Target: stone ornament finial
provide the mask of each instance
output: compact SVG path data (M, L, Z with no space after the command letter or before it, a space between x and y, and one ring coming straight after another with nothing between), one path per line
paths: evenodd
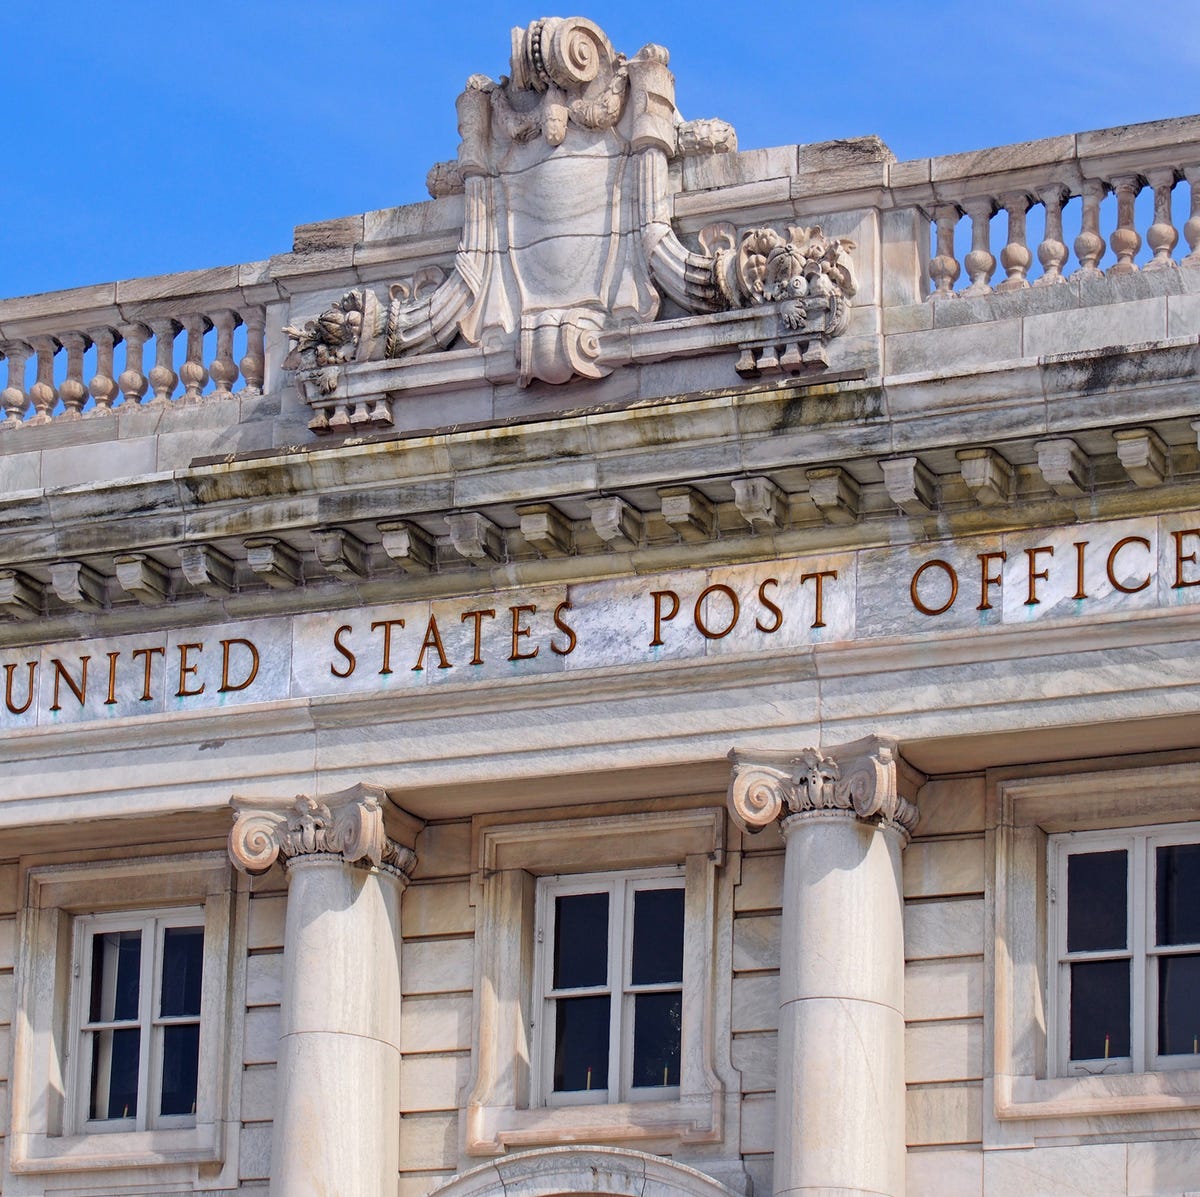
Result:
M810 747L797 753L730 751L733 770L727 798L733 818L742 830L754 834L778 819L785 825L789 820L819 814L837 813L898 826L907 836L919 820L916 806L900 792L900 761L896 740L874 736L826 751Z
M338 856L348 863L374 866L396 874L406 883L417 858L414 851L388 838L384 828L383 813L386 791L379 786L362 783L345 790L325 796L299 795L292 799L233 796L230 803L236 815L227 846L235 867L253 876L267 872L280 857L286 862L303 856L324 855Z

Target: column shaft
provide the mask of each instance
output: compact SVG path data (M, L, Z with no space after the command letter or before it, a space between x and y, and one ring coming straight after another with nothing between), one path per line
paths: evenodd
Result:
M296 857L288 863L289 881L278 1071L278 1096L272 1148L271 1197L331 1197L335 1194L394 1197L398 1171L401 878L387 869L357 867L330 853Z
M815 1197L903 1197L905 1180L903 937L900 873L901 828L864 822L848 812L809 812L783 820L786 841L783 901L775 1192Z

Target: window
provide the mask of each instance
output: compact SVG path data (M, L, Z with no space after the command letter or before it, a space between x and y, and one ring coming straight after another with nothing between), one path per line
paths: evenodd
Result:
M1041 1136L1069 1135L1081 1142L1194 1130L1200 1105L1200 1029L1194 1026L1200 1006L1200 824L1195 796L1200 792L1200 762L1180 754L1145 755L1027 769L997 769L988 776L988 823L993 865L987 907L993 922L983 966L985 1032L991 1044L988 1072L992 1098L984 1106L984 1144L1003 1146Z
M515 823L499 815L477 815L473 825L476 985L471 1076L464 1101L465 1149L470 1155L573 1142L650 1145L737 1142L738 1102L724 1100L738 1082L730 1060L732 893L737 867L726 867L724 806L688 806L678 800L647 809L581 816L578 808L547 812L543 820Z
M541 1082L548 1104L659 1099L678 1096L683 1002L684 880L681 867L669 871L543 879L539 882L538 965L543 991Z
M119 916L84 916L76 920L74 976L77 980L74 1010L79 1029L79 1048L75 1055L70 1089L75 1095L77 1125L93 1132L195 1125L200 1044L204 925L202 908Z
M1059 1014L1056 1026L1058 1071L1063 1075L1094 1075L1200 1066L1200 829L1179 825L1117 834L1091 832L1053 837L1050 884L1055 954L1050 980L1054 990L1050 1004Z
M203 1178L205 1187L236 1187L240 1070L234 1067L226 1045L242 1040L246 891L237 891L226 851L30 867L24 873L25 904L17 960L17 1015L13 1025L12 1124L7 1165L11 1174L43 1174L108 1169L137 1170L137 1186L158 1191L190 1189ZM78 1190L79 1184L63 1179L51 1187Z

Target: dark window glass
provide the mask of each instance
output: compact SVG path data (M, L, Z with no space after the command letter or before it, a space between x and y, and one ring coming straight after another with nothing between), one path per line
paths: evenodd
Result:
M1159 1054L1200 1054L1200 955L1164 957L1159 959Z
M160 1014L165 1017L184 1016L198 1016L200 1012L203 953L203 927L174 927L165 929L164 933Z
M1200 943L1200 844L1179 844L1156 848L1157 928L1157 943L1161 945Z
M558 1091L605 1090L608 1084L610 997L602 996L558 999L556 1003L556 1034L554 1076L554 1089Z
M554 937L553 981L554 988L577 988L606 985L608 980L608 919L609 895L603 892L560 896L555 899L556 911Z
M1070 952L1126 948L1127 942L1127 853L1124 849L1092 853L1074 853L1068 856L1067 871L1068 928L1067 933L1067 947Z
M141 936L140 930L126 931L101 933L93 936L91 990L89 1017L92 1022L137 1020L139 1004Z
M682 995L677 992L637 994L634 999L635 1004L632 1083L634 1087L677 1086L679 1082Z
M639 890L634 891L632 984L639 985L682 981L683 948L684 892L682 888Z
M140 1031L136 1028L103 1030L94 1033L91 1093L89 1117L93 1119L135 1118L137 1110L140 1043Z
M1128 960L1077 962L1071 964L1070 1055L1071 1060L1090 1060L1125 1057L1130 1054L1130 987L1129 964Z
M197 1090L199 1026L195 1024L183 1024L163 1027L163 1057L160 1111L161 1115L194 1114Z

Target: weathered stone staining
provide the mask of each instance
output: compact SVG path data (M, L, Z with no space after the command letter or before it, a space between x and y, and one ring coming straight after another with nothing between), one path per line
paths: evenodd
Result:
M460 149L428 172L429 201L299 226L290 252L235 266L0 302L0 1186L5 1196L200 1192L285 1197L769 1197L1177 1197L1194 1192L1200 1116L1193 892L1200 883L1200 426L1195 403L1200 307L1200 116L899 163L878 138L745 150L720 119L683 120L663 46L622 54L589 19L549 17L513 29L507 76L471 75L457 103ZM767 102L802 104L826 45L802 34L792 54L764 54ZM1071 932L1107 902L1125 936L1080 949Z

